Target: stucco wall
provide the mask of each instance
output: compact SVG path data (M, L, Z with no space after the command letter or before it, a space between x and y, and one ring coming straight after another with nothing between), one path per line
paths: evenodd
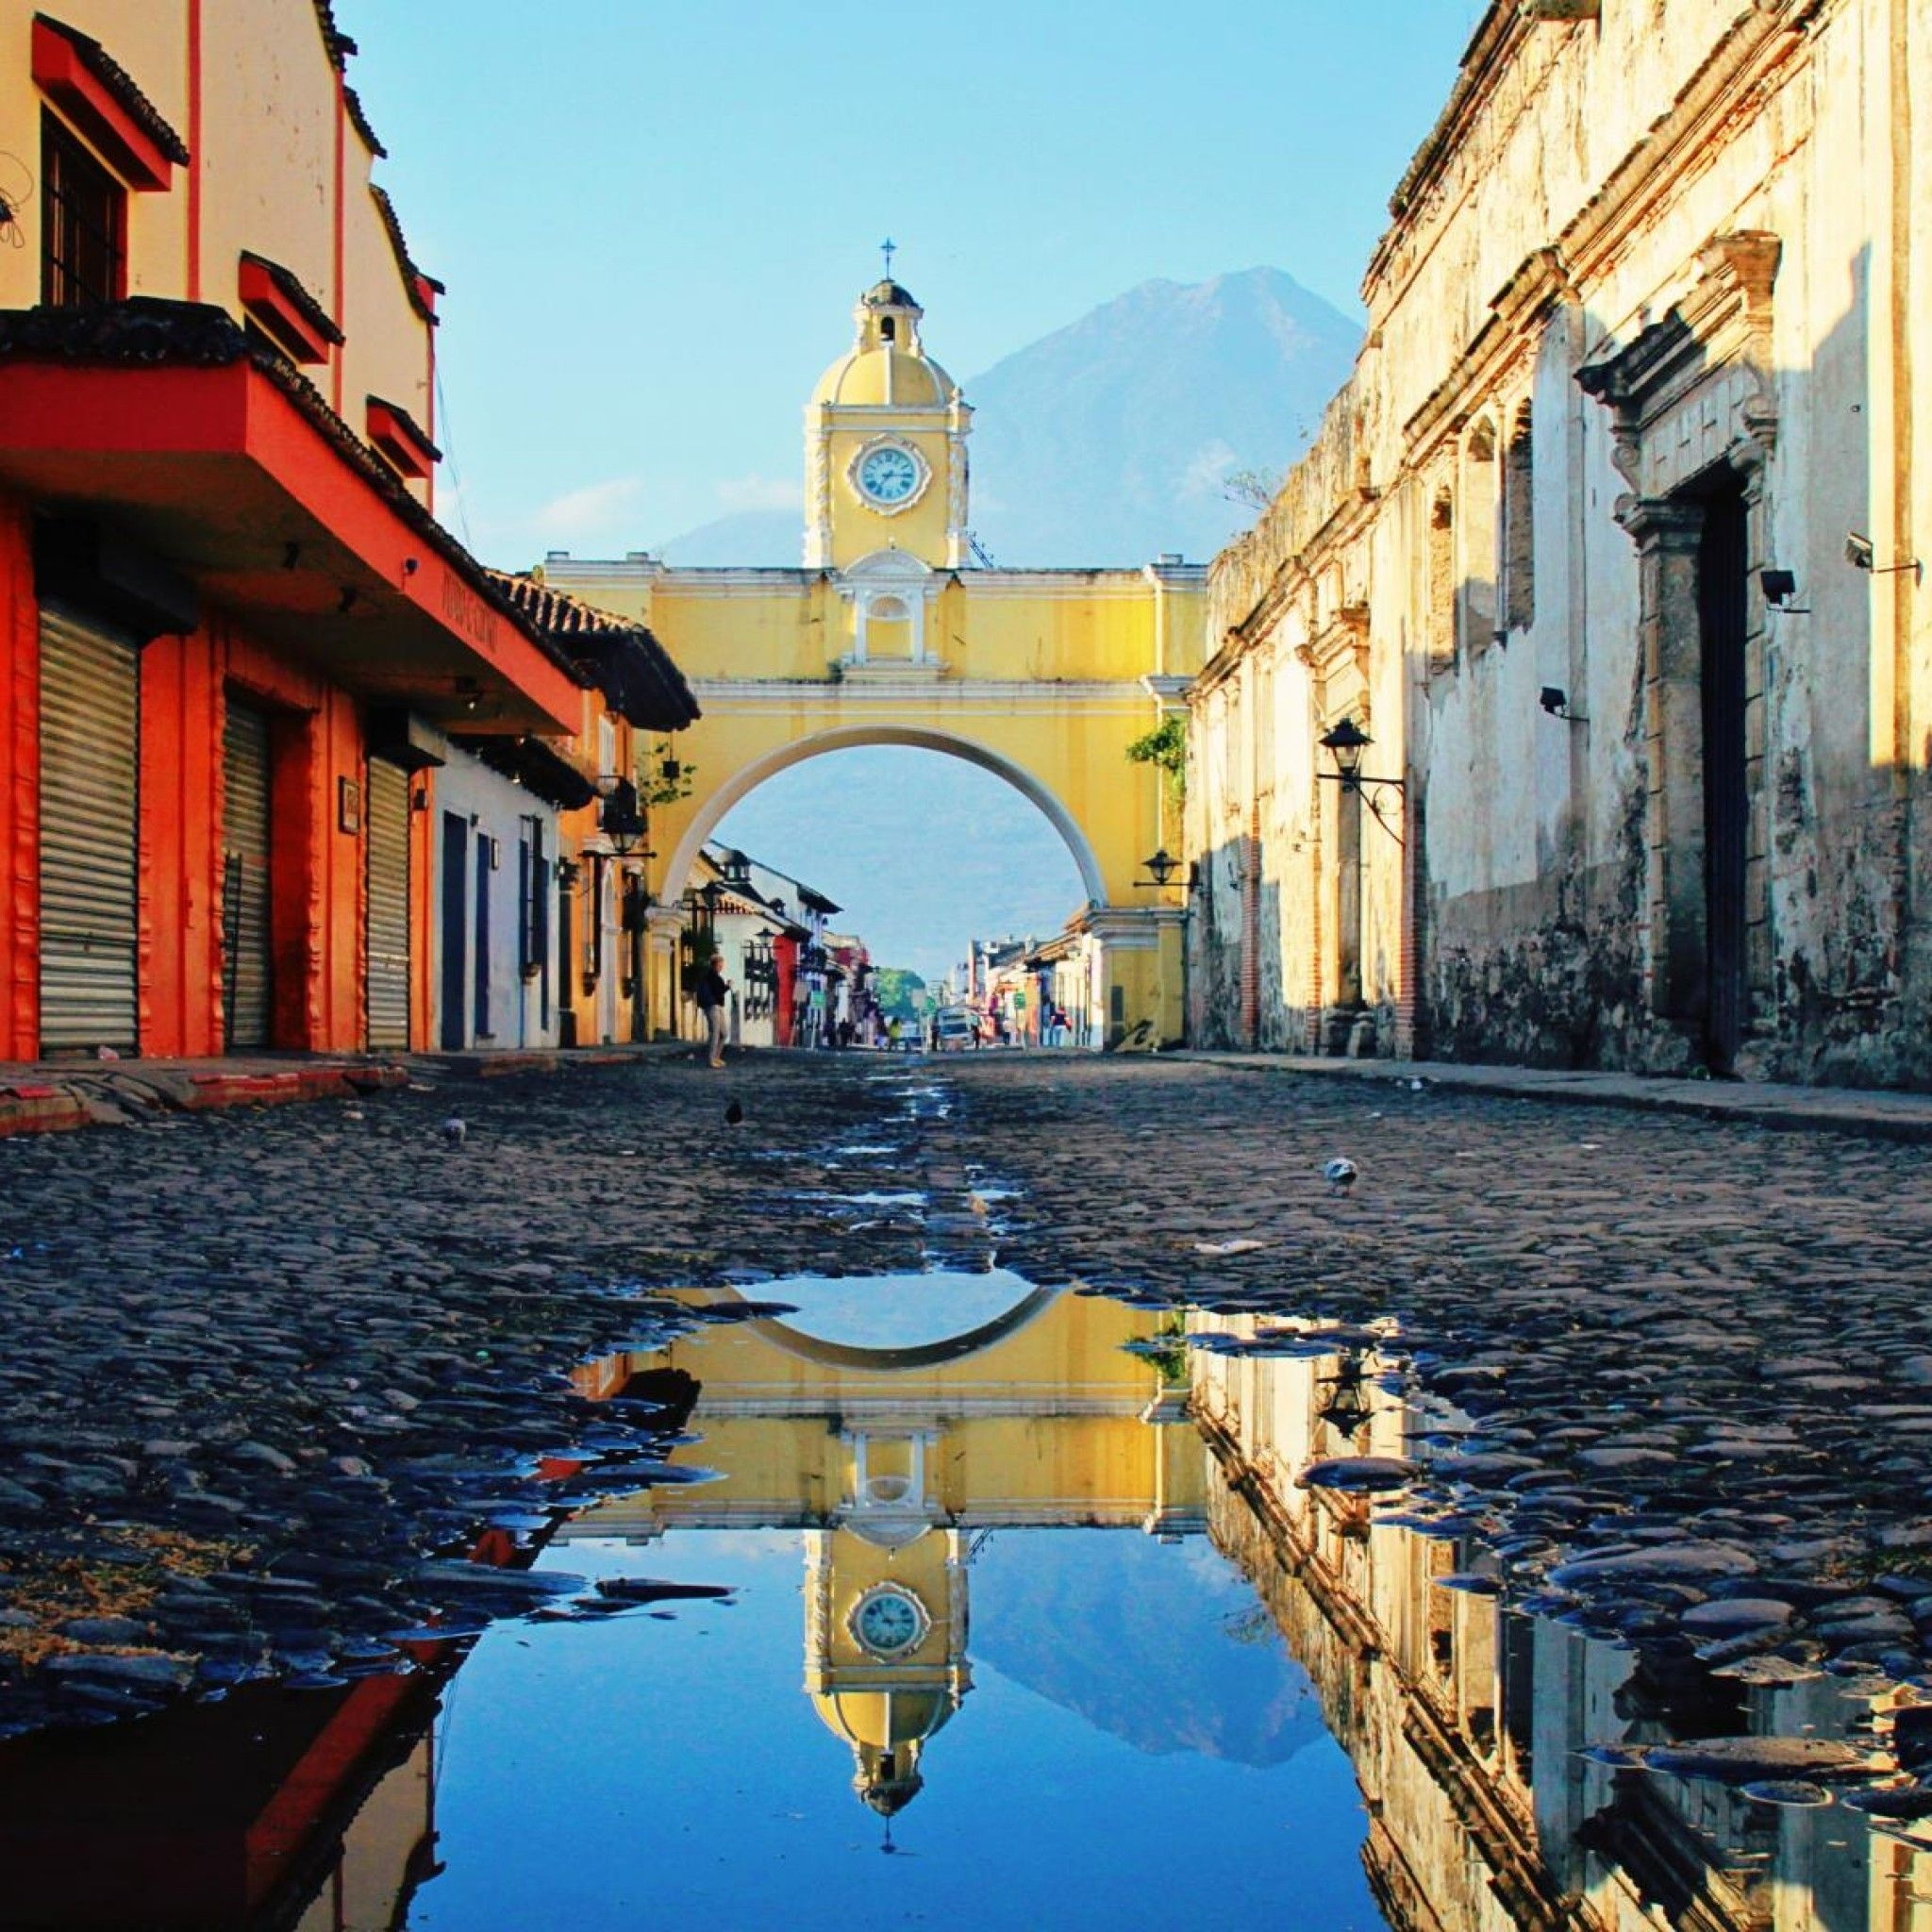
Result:
M1194 694L1202 858L1244 816L1259 829L1260 1007L1248 1030L1293 1036L1322 998L1269 977L1271 952L1336 973L1334 862L1330 783L1302 824L1293 756L1345 711L1374 737L1364 768L1405 780L1401 844L1371 835L1363 851L1362 995L1379 1052L1412 1043L1449 1056L1661 1068L1729 1059L1740 1073L1807 1079L1932 1081L1932 961L1924 946L1932 615L1912 574L1864 575L1845 561L1846 532L1870 536L1881 565L1932 552L1922 499L1932 421L1912 364L1928 333L1924 249L1910 230L1910 183L1927 177L1932 36L1909 0L1768 0L1758 6L1604 0L1601 22L1539 23L1498 6L1477 32L1456 91L1405 180L1363 285L1372 328L1357 372L1273 506L1210 572L1209 665ZM1698 655L1703 568L1657 535L1657 515L1698 518L1711 490L1744 500L1742 1040L1729 1057L1711 1043L1716 954L1697 964L1707 919ZM1220 905L1195 921L1197 1002L1206 1034L1239 1032L1241 965L1215 958L1229 926ZM1274 672L1273 751L1262 754L1251 706L1233 751L1208 751L1224 691L1293 657L1307 689ZM1794 609L1771 607L1757 574L1771 566L1795 573ZM1526 484L1511 496L1512 443L1527 432ZM1354 608L1358 638L1339 639L1334 613Z
M346 341L308 374L358 434L364 433L366 397L373 392L401 405L432 435L432 326L409 302L405 271L370 190L372 154L354 125L311 0L61 0L58 21L99 41L192 152L164 191L132 192L126 197L127 293L214 303L242 317L238 280L241 253L250 251L288 268L345 333ZM28 308L40 300L42 233L40 196L42 98L31 77L32 0L0 0L0 150L17 157L34 186L13 213L23 246L0 249L0 308Z
M441 1043L443 934L441 912L443 887L442 813L454 813L469 822L464 886L466 970L462 1045L505 1048L549 1046L558 1044L557 926L554 909L551 920L551 1009L547 1026L541 1013L541 984L522 977L519 849L534 814L541 823L543 849L554 860L558 848L556 810L461 749L450 747L446 764L436 773L434 868L430 883L432 983L439 991L438 1024L427 1044L433 1050ZM478 841L485 838L494 840L497 862L491 875L489 924L490 1008L488 1034L478 1034L475 1003L475 921Z

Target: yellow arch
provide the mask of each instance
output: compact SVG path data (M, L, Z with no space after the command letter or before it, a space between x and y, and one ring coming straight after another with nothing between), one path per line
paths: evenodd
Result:
M674 901L683 891L703 845L731 808L770 778L812 758L844 750L881 745L906 746L958 758L1006 781L1041 810L1063 841L1077 868L1088 904L1104 904L1108 895L1101 865L1084 830L1052 790L1024 768L986 744L955 732L910 724L884 721L831 727L774 746L745 763L708 793L685 828L670 857L664 874L664 898Z
M1063 1290L1035 1286L1001 1312L954 1335L914 1344L872 1347L824 1340L790 1324L783 1317L757 1316L742 1324L783 1353L828 1369L889 1373L935 1368L963 1360L991 1348L1025 1327L1059 1298ZM782 1285L763 1285L759 1296L748 1296L734 1287L707 1292L700 1306L725 1307L785 1292Z

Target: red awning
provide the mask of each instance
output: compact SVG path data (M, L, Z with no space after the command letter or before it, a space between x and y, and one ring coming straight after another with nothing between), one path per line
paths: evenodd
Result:
M570 733L578 724L578 687L558 652L291 367L227 344L242 332L223 312L193 310L199 335L184 345L169 326L111 357L65 344L42 310L0 317L0 486L43 506L97 518L157 552L246 625L362 696L406 702L424 715L467 732Z

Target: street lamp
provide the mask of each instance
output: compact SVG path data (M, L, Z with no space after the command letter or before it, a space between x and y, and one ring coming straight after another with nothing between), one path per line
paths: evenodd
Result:
M1399 800L1406 795L1406 779L1379 777L1361 773L1362 751L1374 742L1352 717L1344 717L1317 741L1333 757L1338 770L1333 774L1317 774L1322 780L1339 783L1343 793L1360 796L1376 821L1400 847L1404 840L1387 816L1382 795L1392 792Z
M622 858L640 857L647 858L655 855L639 850L647 832L647 825L641 810L635 784L626 779L618 779L605 798L599 815L599 831L608 841L615 855Z
M1185 862L1173 856L1163 846L1157 849L1155 854L1141 861L1142 867L1153 875L1150 880L1138 880L1134 882L1138 889L1164 889Z

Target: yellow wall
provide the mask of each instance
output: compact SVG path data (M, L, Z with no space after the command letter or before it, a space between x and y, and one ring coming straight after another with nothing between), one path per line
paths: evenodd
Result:
M1105 1298L1062 1292L1000 1339L956 1361L907 1368L850 1366L815 1359L772 1321L710 1327L625 1368L682 1368L702 1381L703 1461L727 1474L724 1483L646 1491L591 1509L568 1529L569 1536L629 1535L675 1524L824 1522L848 1501L853 1452L840 1429L886 1441L915 1427L938 1433L924 1460L925 1491L945 1515L960 1523L1140 1523L1158 1509L1199 1506L1202 1460L1193 1438L1192 1476L1172 1466L1175 1431L1140 1420L1161 1388L1156 1369L1122 1343L1154 1334L1155 1316ZM585 1390L621 1388L625 1374L585 1373ZM700 1303L735 1297L693 1291Z
M1198 667L1202 622L1199 571L936 572L924 626L927 666L881 663L876 634L871 664L854 667L854 614L836 573L800 570L670 570L646 558L603 564L553 558L544 570L554 582L601 607L647 623L697 690L704 716L679 738L677 753L697 774L691 797L653 813L649 886L661 904L676 901L700 844L737 799L798 757L866 743L909 743L956 754L1007 777L1039 803L1068 839L1094 901L1113 910L1107 972L1125 991L1124 1024L1147 1019L1163 1041L1180 1037L1178 940L1146 935L1154 953L1114 956L1118 929L1181 904L1181 882L1158 893L1143 887L1142 860L1166 840L1159 772L1127 760L1126 747L1158 723L1163 708L1141 680L1151 675L1185 675Z
M930 480L915 504L891 516L859 503L847 501L834 519L832 564L841 569L877 550L893 547L934 562L943 558L948 524L948 457L944 409L931 411L932 428L920 426L918 419L906 410L885 410L874 421L864 411L842 409L832 412L828 448L834 500L848 492L847 473L854 458L874 438L890 431L895 441L917 447L929 467Z

